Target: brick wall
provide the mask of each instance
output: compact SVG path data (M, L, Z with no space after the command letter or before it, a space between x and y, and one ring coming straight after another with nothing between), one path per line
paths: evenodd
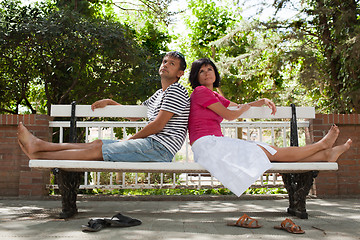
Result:
M310 132L313 141L317 141L321 139L331 126L332 124L336 124L340 128L340 133L335 145L339 145L345 143L350 138L354 141L350 150L341 155L338 161L339 168L338 171L332 171L320 172L315 181L316 196L331 196L360 195L360 119L360 114L316 114L316 119L311 121Z
M45 115L36 115L33 114L29 115L0 115L0 159L1 163L0 172L0 196L37 197L47 195L45 185L49 183L49 173L45 171L39 171L33 170L28 167L28 157L23 153L18 144L17 139L17 126L19 122L23 122L26 126L35 136L48 141L50 138L49 123L50 117Z

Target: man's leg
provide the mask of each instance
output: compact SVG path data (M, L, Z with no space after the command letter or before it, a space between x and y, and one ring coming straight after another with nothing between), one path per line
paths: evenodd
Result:
M27 156L31 159L43 159L66 160L102 160L102 140L97 140L91 143L52 143L44 141L36 137L29 132L23 124L19 124L18 132L18 136L19 144L22 149Z
M60 143L62 144L47 142L42 140L32 135L23 124L19 124L18 131L18 141L20 146L26 155L31 159L43 159L70 160L74 159L83 160L102 160L102 140L97 140L91 143ZM70 218L78 212L76 204L77 195L80 184L81 176L82 173L75 172L71 172L55 169L54 172L62 199L62 211L60 214L60 218Z

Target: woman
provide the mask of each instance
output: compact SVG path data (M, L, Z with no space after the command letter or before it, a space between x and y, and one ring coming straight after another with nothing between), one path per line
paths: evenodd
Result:
M192 65L190 73L189 80L194 90L191 96L191 101L188 127L190 142L194 155L195 161L205 168L235 194L239 196L267 170L271 168L271 162L305 162L324 161L335 162L341 154L350 148L352 142L350 138L345 144L339 146L333 147L339 133L338 127L334 125L323 139L314 144L301 147L287 147L281 148L258 142L247 141L225 137L222 135L220 124L223 119L230 120L234 120L240 116L252 106L257 107L266 105L272 110L272 114L276 114L276 107L274 103L268 99L264 98L257 101L246 104L237 104L230 101L213 91L213 87L218 87L220 82L220 77L217 69L214 63L206 57L195 61ZM228 106L237 106L236 110L228 110Z

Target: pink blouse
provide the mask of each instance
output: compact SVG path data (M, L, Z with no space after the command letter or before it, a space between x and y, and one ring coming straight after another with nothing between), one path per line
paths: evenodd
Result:
M223 118L211 110L207 108L210 105L219 102L228 108L230 101L220 95L216 92L214 92L207 88L203 86L197 86L191 95L190 100L191 101L190 108L190 113L188 123L189 138L191 144L201 137L209 135L219 136L223 136L221 130L220 123L222 122Z

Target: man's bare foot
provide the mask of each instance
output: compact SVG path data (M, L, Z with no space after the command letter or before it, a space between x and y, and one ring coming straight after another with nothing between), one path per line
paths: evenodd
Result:
M347 151L351 146L352 142L351 138L350 140L349 138L345 144L334 147L329 152L328 162L336 162L340 155Z
M21 121L18 126L18 140L21 144L20 146L23 150L28 156L38 151L39 151L38 146L41 146L42 140L38 138L31 134L25 126L24 126Z
M25 148L24 147L22 143L21 144L20 140L18 140L18 143L23 152L30 158L28 159L32 159L32 158Z
M338 127L339 126L333 125L332 126L328 132L319 142L320 143L323 145L324 149L332 148L340 132L340 131Z

